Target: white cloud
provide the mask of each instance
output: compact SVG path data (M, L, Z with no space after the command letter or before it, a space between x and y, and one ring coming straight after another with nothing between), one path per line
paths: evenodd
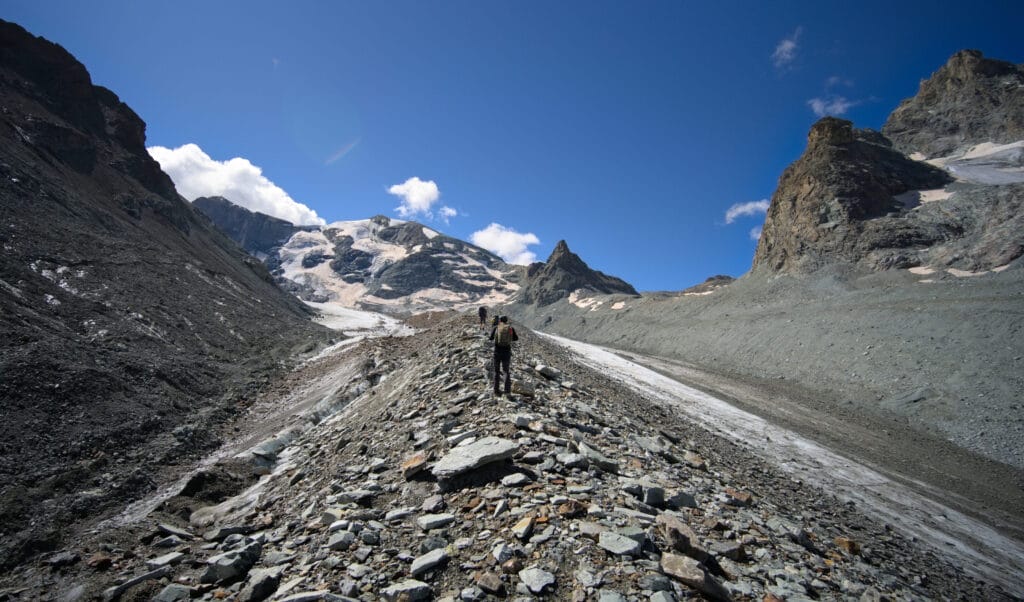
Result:
M447 224L452 217L456 217L458 214L457 210L448 206L442 206L439 211L440 218Z
M734 204L727 209L725 216L726 224L731 224L739 217L766 213L770 203L768 199Z
M750 239L756 242L760 240L761 234L762 234L763 226L756 226L749 231L749 235Z
M238 157L225 161L214 160L197 145L190 143L174 149L158 146L148 147L148 152L171 178L180 194L190 201L206 196L221 196L240 206L297 224L322 224L326 223L313 210L291 198L286 192L263 175L260 167L254 165L246 159Z
M798 40L802 32L802 27L797 27L795 31L788 37L781 40L777 45L771 56L772 61L775 67L779 69L785 69L796 59L798 47Z
M473 233L470 238L472 243L494 253L507 262L513 264L526 265L536 261L536 254L528 250L527 246L539 244L539 239L532 233L520 233L496 223L491 223L487 228Z
M424 181L417 177L408 178L404 183L393 185L386 192L401 198L402 204L395 209L401 217L406 218L420 214L433 218L430 208L440 197L440 190L433 180Z
M829 96L824 98L816 97L807 101L807 104L818 117L823 117L827 115L831 115L836 116L845 114L851 107L858 105L861 101L850 100L842 96Z

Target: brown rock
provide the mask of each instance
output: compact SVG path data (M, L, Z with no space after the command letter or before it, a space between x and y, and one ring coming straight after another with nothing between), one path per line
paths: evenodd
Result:
M102 552L97 552L86 560L86 564L90 567L98 571L104 571L111 567L113 561L112 557Z
M474 581L476 585L485 592L494 595L503 595L504 591L504 584L499 574L489 571L481 571L474 574Z
M742 506L748 506L752 505L754 499L752 494L746 491L726 487L725 492L728 497L728 500L731 505Z
M857 555L860 553L861 547L858 542L848 538L840 536L834 539L834 543L843 550L852 555Z
M700 545L698 536L687 524L675 516L667 513L663 513L658 515L656 520L661 529L664 536L674 550L700 561L707 560L708 552Z
M558 506L556 512L563 518L573 518L584 515L587 510L587 506L576 500L572 499Z
M403 461L401 465L401 470L404 478L408 479L422 471L426 466L430 458L429 452L421 451Z
M712 576L706 573L701 564L693 558L667 553L662 556L661 565L663 572L674 579L698 591L713 600L722 601L731 601L730 596L723 586Z
M507 561L501 565L501 571L506 574L518 574L523 568L522 561L516 558L514 558Z
M706 461L699 455L691 451L687 451L684 456L684 462L691 468L699 470L705 470L707 466Z

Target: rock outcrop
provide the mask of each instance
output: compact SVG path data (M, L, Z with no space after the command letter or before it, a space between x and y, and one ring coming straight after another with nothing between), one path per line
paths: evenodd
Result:
M315 228L296 226L290 222L258 212L254 212L235 204L223 197L200 197L191 202L197 208L205 215L220 229L249 253L258 257L265 257L270 255L290 238L295 232Z
M919 153L928 158L949 156L977 144L988 142L999 144L1024 140L1024 65L986 58L978 50L963 50L953 55L947 63L921 84L918 92L914 97L904 100L891 114L882 129L897 149L909 155Z
M810 271L834 262L857 263L879 250L926 246L951 236L941 225L912 225L895 219L905 207L894 197L909 191L941 188L953 180L944 170L909 159L886 144L886 140L877 133L854 130L851 122L826 116L811 127L805 153L782 174L771 202L753 263L753 269L765 268L776 271ZM892 267L887 261L900 262L886 258L875 262L882 267Z
M569 296L573 292L580 289L597 294L618 294L638 295L637 291L628 283L620 279L592 269L578 256L569 250L567 243L563 240L558 243L546 262L531 264L527 269L525 282L516 301L526 304L547 305Z
M64 524L141 494L153 485L144 466L188 454L210 442L205 430L224 394L227 406L255 380L276 369L293 347L310 343L309 336L327 336L309 322L309 311L274 285L266 268L243 253L184 200L145 149L145 123L111 91L93 85L86 68L60 46L34 36L15 24L0 22L0 336L0 568L59 544ZM180 439L169 434L181 425Z

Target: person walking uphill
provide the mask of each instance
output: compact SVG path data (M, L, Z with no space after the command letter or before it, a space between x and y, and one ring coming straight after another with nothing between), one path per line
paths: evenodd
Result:
M487 311L486 307L481 306L478 312L481 331L486 328L487 315Z
M502 370L504 369L505 376L504 387L504 393L508 396L511 392L511 376L510 372L512 343L519 339L514 329L508 322L507 316L501 316L497 324L492 330L489 338L495 342L494 355L494 393L496 397L501 395L500 387Z

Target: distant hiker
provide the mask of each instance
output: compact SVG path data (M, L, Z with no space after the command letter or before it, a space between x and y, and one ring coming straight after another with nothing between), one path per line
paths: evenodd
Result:
M491 322L492 329L496 327L498 327L497 326L499 322L499 316L495 315L493 318L492 323Z
M490 333L490 339L495 342L494 355L494 393L496 397L501 395L500 387L502 370L503 368L505 373L504 392L508 396L511 392L511 376L510 371L512 343L519 339L514 329L508 322L507 316L501 316L499 320L496 316L497 323Z
M481 306L478 311L479 317L480 327L482 330L486 328L487 315L487 311L486 307Z

